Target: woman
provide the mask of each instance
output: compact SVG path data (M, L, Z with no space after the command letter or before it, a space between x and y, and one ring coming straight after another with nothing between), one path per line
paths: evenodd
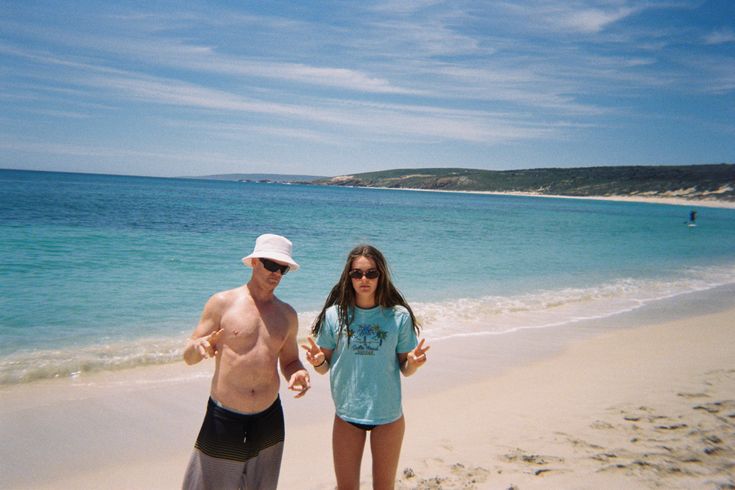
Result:
M400 372L409 377L426 362L426 352L430 347L417 342L418 324L412 311L401 294L392 284L386 260L380 251L369 245L361 245L351 250L338 283L333 287L311 330L316 342L309 337L309 345L301 345L306 351L306 357L318 373L323 374L330 370L330 385L336 411L333 427L332 447L338 490L359 489L361 459L368 431L371 441L373 489L393 489L405 426L401 405Z

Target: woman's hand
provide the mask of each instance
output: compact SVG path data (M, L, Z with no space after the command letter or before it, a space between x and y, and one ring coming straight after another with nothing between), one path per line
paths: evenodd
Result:
M306 352L306 358L309 363L314 367L319 366L323 364L325 360L325 355L319 347L314 341L311 337L308 337L309 344L302 344L301 346Z
M426 352L430 349L429 345L424 346L425 339L421 339L419 343L416 348L408 353L407 358L406 366L409 373L413 373L417 369L425 364L427 360Z

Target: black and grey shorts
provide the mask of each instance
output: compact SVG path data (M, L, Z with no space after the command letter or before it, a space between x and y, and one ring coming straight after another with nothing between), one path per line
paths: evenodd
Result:
M283 413L279 397L267 410L253 414L242 414L223 407L210 397L205 417L185 476L183 489L276 489L283 450L283 443L285 434Z

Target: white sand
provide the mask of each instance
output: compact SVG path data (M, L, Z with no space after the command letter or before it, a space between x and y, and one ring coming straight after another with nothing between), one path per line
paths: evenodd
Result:
M482 356L483 343L471 340L435 344L428 365L404 384L407 432L399 470L399 488L611 488L726 488L735 482L735 314L733 310L589 336L554 354L560 335L556 329L517 336L511 345L491 338L488 342L503 346L506 357L487 348L488 358ZM165 489L178 488L205 408L211 364L187 367L182 364L144 368L77 379L7 387L0 392L0 488L52 488ZM287 421L287 440L280 487L286 489L333 489L330 441L332 407L326 378L314 375L314 389L299 401L282 392ZM363 466L365 488L369 488L369 448ZM532 344L536 345L533 363L524 361ZM538 339L545 339L553 348L538 348ZM515 353L523 362L507 362Z
M544 198L569 199L596 200L630 202L676 205L694 208L699 207L709 207L735 209L735 201L730 201L719 198L717 194L713 193L710 198L699 198L693 199L685 197L685 193L678 193L674 192L664 195L647 195L643 194L635 195L578 196L544 194L529 192L507 192L473 191L407 188L369 187L360 187L365 189L402 190L424 192L441 192L458 193L481 194L507 196L539 197Z

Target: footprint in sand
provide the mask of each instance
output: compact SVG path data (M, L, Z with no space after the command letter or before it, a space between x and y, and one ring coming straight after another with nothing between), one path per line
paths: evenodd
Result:
M461 463L456 463L451 465L441 465L440 475L429 477L422 477L416 474L412 468L405 468L401 478L398 483L398 490L404 490L410 489L415 490L467 489L475 489L480 484L486 482L490 473L486 468L474 466L466 466Z
M725 400L708 403L700 404L692 407L695 410L703 410L707 412L712 414L716 414L722 411L729 411L735 408L735 400Z
M695 393L691 393L679 392L681 393L677 393L677 396L688 399L699 398L708 398L711 396L708 394L703 392Z

